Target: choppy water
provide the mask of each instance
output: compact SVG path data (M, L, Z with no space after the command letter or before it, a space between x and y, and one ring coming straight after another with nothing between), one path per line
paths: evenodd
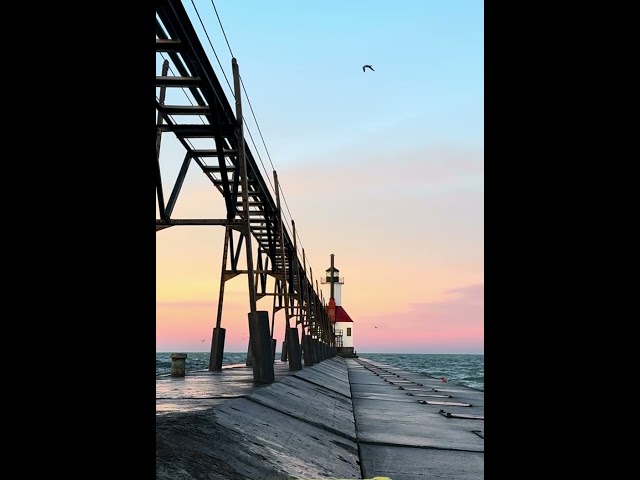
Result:
M413 372L427 375L436 378L445 377L448 382L477 389L484 390L484 354L410 354L380 353L364 353L358 352L359 357L386 364ZM187 352L185 367L186 371L204 370L208 368L210 354L206 352ZM171 365L170 353L164 352L156 352L156 375L166 374L170 373ZM236 352L224 353L223 360L223 365L238 364L244 364L246 360L246 353ZM276 358L280 358L280 352L276 352Z
M445 377L448 382L484 391L484 354L426 354L362 353L358 352L358 357L388 364L388 365L404 369L411 372L423 374L436 378Z
M185 371L205 370L208 369L210 356L210 352L180 352L188 354L185 363ZM156 352L156 375L168 374L171 370L171 360L170 356L172 352ZM224 352L222 365L241 364L246 364L246 353L232 352L228 353ZM279 358L279 352L275 358Z

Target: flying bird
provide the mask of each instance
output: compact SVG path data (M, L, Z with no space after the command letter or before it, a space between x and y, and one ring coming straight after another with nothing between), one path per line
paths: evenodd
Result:
M205 342L206 339L202 339L202 342Z
M364 65L362 68L364 73L366 70L364 69L368 68L372 70L373 71L375 71L372 67L371 65Z

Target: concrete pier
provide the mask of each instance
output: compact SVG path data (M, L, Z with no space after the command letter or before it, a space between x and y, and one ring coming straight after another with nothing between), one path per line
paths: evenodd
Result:
M169 375L158 377L156 384L156 478L161 479L179 478L188 479L334 479L387 477L393 480L424 480L430 478L477 480L484 478L484 392L443 382L439 379L411 373L362 358L344 358L337 356L293 372L285 361L274 361L274 384L262 385L254 383L252 368L241 365L223 367L221 372L200 371L188 373L179 380Z
M446 383L440 380L363 359L347 359L345 361L348 368L356 428L363 474L367 478L384 475L396 480L420 480L433 478L475 480L484 478L484 392Z

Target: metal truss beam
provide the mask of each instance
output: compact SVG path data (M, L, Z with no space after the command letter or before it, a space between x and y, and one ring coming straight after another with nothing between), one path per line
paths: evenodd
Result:
M307 277L305 259L298 256L294 223L292 236L283 223L279 200L274 198L244 137L239 71L235 58L232 63L234 74L234 106L229 101L183 5L180 0L156 0L156 52L169 57L172 66L156 76L157 144L157 192L160 218L156 219L156 232L175 226L225 226L225 238L217 321L216 326L220 328L225 282L243 273L248 276L251 311L255 311L255 301L265 296L274 296L273 313L284 308L288 327L292 320L308 333L329 344L333 342L332 328L317 284ZM226 209L226 219L173 219L172 214L181 193L186 174L192 161L222 195ZM187 152L166 204L164 204L163 183L159 171L161 136L173 134ZM192 139L210 139L215 148L205 148L193 145ZM188 93L181 104L177 94L165 102L167 93L181 90ZM243 243L247 258L247 268L238 269ZM267 276L274 278L273 291L267 292ZM257 258L253 261L252 238L256 243ZM277 175L274 171L276 197L279 188Z

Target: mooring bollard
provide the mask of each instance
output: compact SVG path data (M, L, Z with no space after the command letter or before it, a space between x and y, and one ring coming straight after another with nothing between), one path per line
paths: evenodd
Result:
M171 376L180 377L185 377L185 359L187 358L187 354L183 353L173 353L170 357L172 361L171 370Z

